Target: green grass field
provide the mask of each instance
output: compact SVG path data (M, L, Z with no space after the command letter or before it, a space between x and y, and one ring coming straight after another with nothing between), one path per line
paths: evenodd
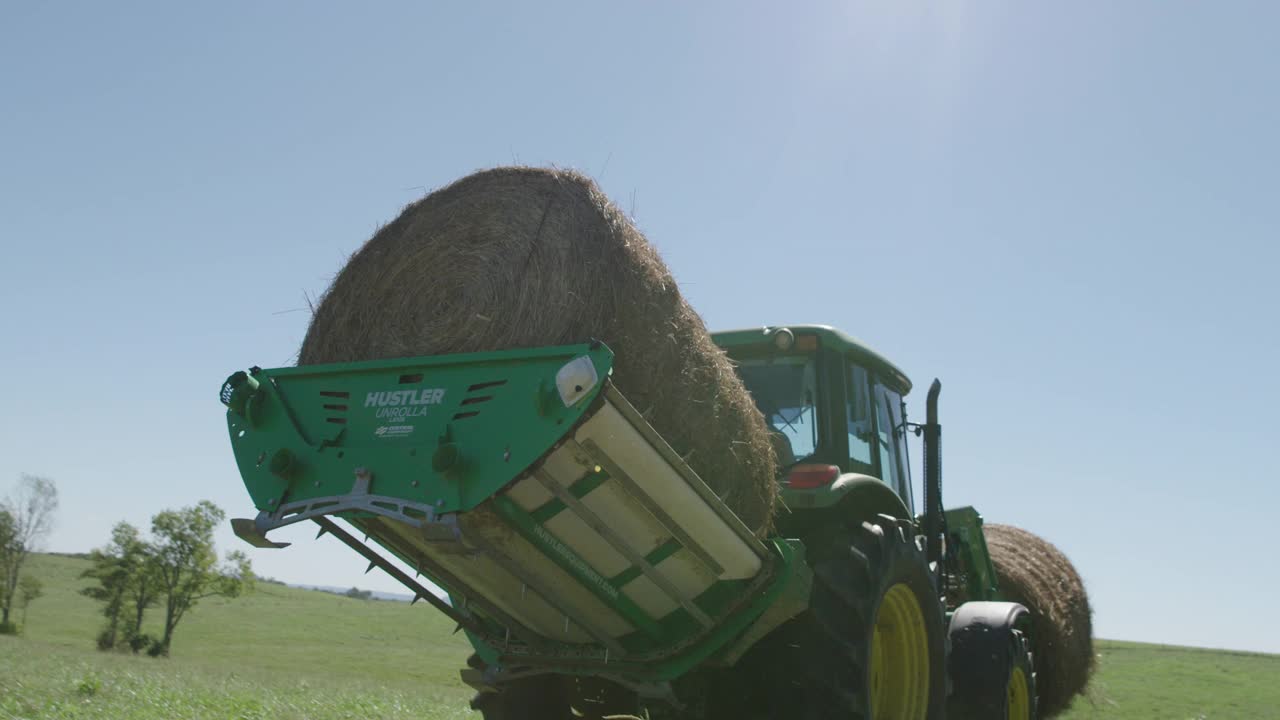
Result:
M76 593L86 561L67 557L36 556L29 569L46 583L46 596L32 604L24 637L0 637L0 720L58 718L312 720L380 718L426 720L474 717L465 707L471 694L456 675L469 649L462 634L453 635L449 621L424 604L353 600L326 593L261 584L255 594L236 600L206 600L179 626L170 660L97 652L92 642L100 623L96 605ZM1088 697L1079 700L1065 718L1243 719L1280 717L1280 656L1099 641L1099 669Z
M0 637L0 718L212 718L277 719L384 718L424 720L468 717L467 702L472 693L458 681L458 670L469 649L465 639L445 617L424 604L354 600L327 593L260 583L253 594L234 600L203 600L178 628L169 660L97 652L93 641L101 620L96 604L75 592L87 582L77 578L88 562L59 556L36 556L29 570L44 581L46 595L32 604L23 638Z

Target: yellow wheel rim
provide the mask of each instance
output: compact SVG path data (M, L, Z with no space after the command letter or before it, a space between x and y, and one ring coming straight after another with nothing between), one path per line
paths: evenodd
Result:
M928 709L930 678L930 663L927 631L921 607L915 595L904 583L893 585L884 596L875 619L871 648L871 715L874 720L924 720Z
M1024 670L1020 667L1016 667L1011 674L1008 686L1007 720L1031 720L1030 698L1027 680Z

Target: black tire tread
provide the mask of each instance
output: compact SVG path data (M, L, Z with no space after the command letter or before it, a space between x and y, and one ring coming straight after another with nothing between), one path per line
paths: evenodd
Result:
M996 659L995 663L978 675L969 677L955 688L948 704L948 717L952 720L987 720L991 718L1004 718L1008 716L1007 695L1008 684L1015 667L1022 667L1027 680L1030 705L1030 720L1037 720L1040 716L1038 710L1038 692L1032 647L1029 637L1016 627L1009 631L1011 647L1007 656Z
M813 579L809 610L766 638L744 658L740 668L760 695L755 706L761 718L785 717L800 720L867 720L869 716L869 650L875 610L888 586L910 573L920 593L932 595L932 579L911 522L883 515L850 527L831 525L805 538ZM945 693L945 675L941 605L934 599L922 603L935 656L932 666L930 717L940 717Z

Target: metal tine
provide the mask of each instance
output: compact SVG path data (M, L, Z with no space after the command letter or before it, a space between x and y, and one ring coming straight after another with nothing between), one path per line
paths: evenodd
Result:
M430 604L460 625L483 633L483 629L471 618L464 615L432 594L424 587L394 566L388 563L373 550L345 531L328 518L323 516L312 519L318 524L335 537L369 560L371 568L383 564L383 570L422 597Z
M436 581L455 589L467 587L458 578L425 556L417 546L398 535L383 533L380 540L392 552L401 556L415 558L415 565ZM457 610L469 610L473 604L479 610L507 628L518 638L531 646L541 646L542 639L495 605L483 598L474 598L466 593L455 598ZM404 573L404 579L397 577L402 583L411 588L418 585ZM379 518L372 522L382 522ZM354 538L350 538L352 542L358 542Z

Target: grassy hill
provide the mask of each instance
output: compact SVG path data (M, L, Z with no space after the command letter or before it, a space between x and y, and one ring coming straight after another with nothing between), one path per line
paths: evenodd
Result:
M255 594L236 600L205 600L180 625L170 660L99 653L92 645L100 620L95 603L77 594L86 560L56 556L35 556L29 570L44 581L47 595L33 603L24 638L0 637L0 718L139 718L240 718L247 720L409 719L422 720L475 717L465 709L471 691L459 682L457 672L469 649L462 634L453 635L450 621L423 604L355 600L328 593L261 584ZM1065 718L1280 718L1280 656L1099 641L1100 667L1088 698L1079 700Z
M425 720L466 717L471 691L458 681L458 672L469 650L465 637L446 618L423 603L355 600L328 593L261 583L253 594L234 600L204 599L179 626L169 660L101 653L93 645L101 620L96 603L76 593L87 582L78 578L88 561L60 556L34 556L29 571L45 583L45 596L32 603L23 638L0 637L0 718L230 718L286 720L308 718L411 718Z
M1102 640L1098 642L1099 666L1087 696L1077 700L1063 718L1078 720L1097 718L1145 718L1172 720L1280 718L1280 655L1275 655Z

